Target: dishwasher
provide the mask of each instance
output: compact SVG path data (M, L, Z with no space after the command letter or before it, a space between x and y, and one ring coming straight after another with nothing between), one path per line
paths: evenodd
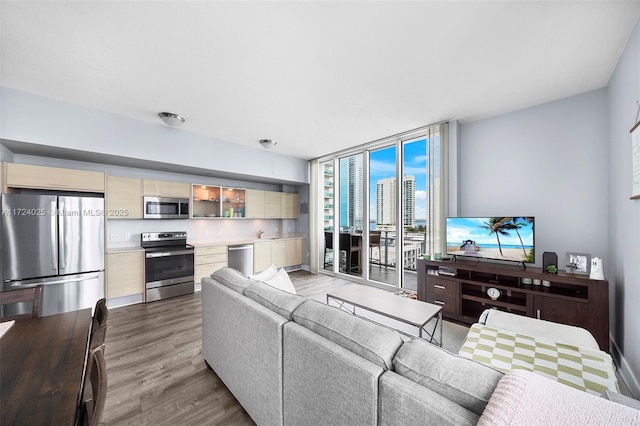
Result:
M245 276L249 276L253 274L253 244L244 244L242 245L232 245L228 247L228 266L239 271Z

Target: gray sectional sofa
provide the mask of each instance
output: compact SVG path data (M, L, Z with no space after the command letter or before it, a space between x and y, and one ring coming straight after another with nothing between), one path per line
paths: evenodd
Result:
M283 425L467 425L510 426L514 424L598 424L617 425L640 424L639 402L616 394L605 393L604 398L586 393L527 371L515 370L503 374L478 362L452 354L421 339L407 337L394 330L328 305L277 289L267 284L247 278L232 269L224 268L202 279L203 357L208 366L217 374L258 426Z
M476 424L497 384L504 375L479 363L453 355L420 339L411 339L394 330L322 303L276 289L264 283L247 278L233 269L225 268L202 280L203 342L203 357L258 425L373 425Z

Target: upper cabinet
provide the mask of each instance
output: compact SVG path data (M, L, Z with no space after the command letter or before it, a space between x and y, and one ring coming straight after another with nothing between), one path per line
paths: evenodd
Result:
M193 199L192 217L197 218L213 217L232 218L277 219L298 219L298 195L294 193L287 193L250 189L229 188L214 186L193 184Z
M270 191L264 191L264 218L282 218L282 207L281 194L283 193Z
M199 185L194 184L192 189L193 197L192 217L196 218L211 217L221 217L221 189L219 186Z
M245 190L236 188L222 188L222 217L234 218L241 218L245 217Z
M11 163L4 163L4 183L3 192L7 192L9 188L22 188L62 190L105 193L105 174L101 172L39 166Z
M106 204L107 216L108 219L139 219L143 218L143 186L142 179L114 176L107 176Z
M281 212L282 218L287 219L297 219L299 216L298 211L298 207L299 201L298 194L292 193L281 193Z
M191 194L191 185L188 183L168 181L144 179L143 184L143 195L146 196L170 197L177 198L190 198Z
M250 218L264 218L265 211L264 204L265 195L265 191L261 190L247 189L245 191L245 217Z

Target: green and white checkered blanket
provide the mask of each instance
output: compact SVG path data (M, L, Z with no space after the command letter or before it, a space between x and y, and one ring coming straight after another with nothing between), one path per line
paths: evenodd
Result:
M461 349L459 355L488 365L504 373L511 370L520 369L534 372L580 390L599 395L605 390L609 390L620 393L612 359L610 355L602 351L579 347L540 339L507 330L498 329L480 324L473 324Z

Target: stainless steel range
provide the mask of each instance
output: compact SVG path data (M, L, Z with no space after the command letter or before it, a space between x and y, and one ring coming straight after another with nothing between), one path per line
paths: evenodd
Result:
M187 244L187 232L153 232L141 234L141 245L145 252L145 278L146 300L148 302L194 293L194 247Z

